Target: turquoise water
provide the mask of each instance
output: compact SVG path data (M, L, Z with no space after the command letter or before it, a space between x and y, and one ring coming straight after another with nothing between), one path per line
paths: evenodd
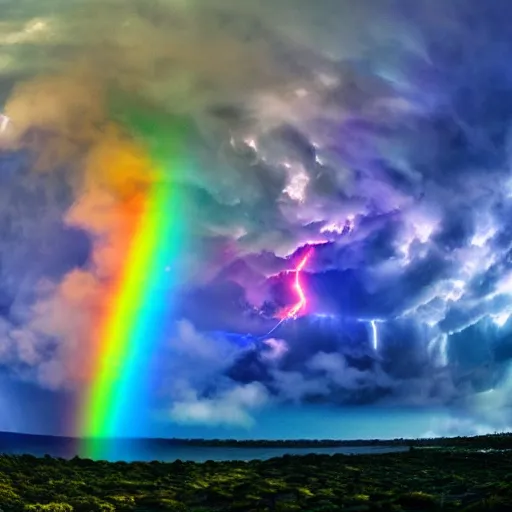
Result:
M246 461L257 459L264 460L285 455L327 454L372 454L405 451L407 447L382 446L366 447L351 447L347 446L327 448L279 448L257 447L227 447L187 446L171 446L165 449L154 450L148 446L144 447L130 446L132 447L121 446L117 453L117 459L128 461L141 460L145 461L158 460L168 462L177 460L199 462L204 462L208 460L219 461L241 460Z
M328 454L373 454L405 451L408 447L398 446L342 446L338 447L298 448L282 447L278 448L264 447L234 447L177 445L155 440L119 440L109 445L110 461L153 461L172 462L176 460L199 462L239 460L246 461L257 459L263 460L285 455ZM33 436L13 434L0 434L0 453L21 455L26 454L41 457L47 455L68 459L81 455L78 451L80 445L76 439L40 436ZM104 449L99 452L108 453Z

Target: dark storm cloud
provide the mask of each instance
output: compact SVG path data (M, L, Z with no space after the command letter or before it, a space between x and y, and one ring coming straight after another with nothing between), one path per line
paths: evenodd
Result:
M394 396L406 401L417 395L420 400L450 400L467 391L449 368L440 369L427 348L442 343L443 332L459 334L448 335L447 346L456 346L459 339L465 339L467 327L507 312L507 287L509 235L506 226L508 174L509 93L510 73L506 64L512 49L496 6L475 16L467 5L451 3L443 4L408 6L406 21L418 35L416 51L396 50L397 62L388 58L380 67L372 60L366 68L378 73L372 83L351 66L352 81L324 95L350 116L339 124L328 122L327 149L311 125L302 128L316 143L286 139L287 151L268 148L264 137L258 139L260 157L292 163L297 160L313 181L305 187L303 204L288 216L289 222L315 220L313 198L322 197L324 221L314 221L318 231L331 221L335 208L328 212L324 206L347 198L355 220L352 233L342 233L343 220L328 245L318 247L310 269L302 275L312 310L355 318L382 318L382 370L389 380L384 387L373 370L373 399ZM330 388L330 380L312 378L306 362L314 355L306 350L307 340L318 339L317 353L323 354L322 333L307 330L304 339L284 329L274 333L286 339L289 349L282 362L289 374L279 369L281 392L286 382L327 399L342 396ZM271 292L277 301L292 303L291 276L274 279ZM370 106L385 98L391 115L381 119L370 116ZM259 370L246 373L263 382L270 380L263 361ZM384 214L393 215L392 221L368 228L370 220ZM272 130L273 148L279 148L280 131ZM401 316L409 320L407 330L392 319ZM468 333L466 343L486 345ZM243 375L243 358L237 362L237 375ZM357 369L357 363L348 356L347 368ZM481 40L475 41L471 34L475 28ZM254 370L257 358L252 354L250 366ZM409 396L401 384L407 382L411 392ZM483 356L477 356L471 364L478 365ZM326 328L334 340L333 325ZM356 393L341 400L355 400ZM344 174L342 183L333 177ZM451 353L445 346L445 359Z
M102 291L98 271L113 268L98 241L100 231L115 235L115 224L106 219L99 191L110 176L107 168L61 175L79 164L83 154L102 143L100 93L114 85L129 97L135 94L162 112L186 114L194 127L194 163L182 178L190 232L196 244L187 256L187 286L178 298L179 323L176 336L189 351L172 341L170 371L180 375L180 383L169 383L173 419L200 422L250 424L250 409L271 400L347 403L451 403L475 392L471 379L461 379L456 368L464 343L484 348L491 331L474 326L501 324L507 333L512 278L510 265L512 189L510 175L510 123L512 119L512 40L506 20L512 12L506 0L486 3L476 1L354 2L286 0L245 3L226 0L180 2L77 2L69 12L56 2L47 11L26 0L6 7L0 47L2 95L13 124L15 148L29 148L58 171L26 177L18 157L6 152L0 162L2 243L0 311L8 313L15 303L20 325L28 308L43 311L26 331L70 345L71 328L84 330L91 320L78 289ZM308 297L308 316L284 324L272 334L270 346L260 337L277 325L277 314L297 301L293 271L305 245L315 248L301 278ZM39 365L37 342L5 330L13 352ZM505 366L508 352L504 333L497 350L488 352ZM219 330L253 334L244 341L205 333ZM48 278L54 285L50 292L35 294L36 284ZM68 63L82 62L84 82L74 76ZM54 313L64 307L70 325L60 325ZM485 357L477 350L468 365L476 368ZM50 134L46 139L28 137L35 127ZM491 383L491 377L480 380L478 392ZM379 338L378 350L372 347L375 327ZM73 271L86 265L83 275Z
M2 233L0 271L2 292L9 295L14 303L21 293L32 293L40 280L44 278L51 281L58 280L74 268L80 267L86 263L92 250L89 238L85 232L68 226L64 223L62 217L72 201L71 193L62 175L34 175L29 172L30 163L27 158L18 157L17 162L11 155L4 158L5 165L0 162L0 169L6 169L2 174L2 190L0 194L0 202L2 209L0 220L0 229Z
M236 364L235 378L265 382L274 393L285 398L345 402L381 400L422 403L450 401L481 386L491 385L491 380L460 379L447 363L456 365L459 342L485 347L485 331L476 338L465 328L508 309L503 280L509 271L506 250L511 246L507 229L508 144L510 117L510 73L506 64L512 53L500 11L495 5L488 11L482 6L435 2L407 6L404 24L416 34L407 48L387 47L387 54L368 52L369 60L342 64L339 76L350 76L350 80L326 92L318 103L335 109L340 116L332 118L319 106L314 115L324 117L323 128L316 131L320 123L299 120L300 131L290 131L290 123L259 138L257 154L268 165L303 169L310 181L295 193L303 202L295 207L286 205L286 218L296 233L311 221L318 233L308 240L322 239L321 229L334 222L329 245L319 247L303 281L308 291L311 310L354 318L382 318L388 322L379 325L382 347L377 360L361 371L361 360L343 352L351 344L347 338L340 342L334 331L349 330L346 326L307 327L300 322L301 336L290 327L279 330L274 334L285 339L288 349L274 373L274 383L269 376L268 361L245 355ZM280 304L294 302L290 275L274 279L270 292ZM448 335L441 367L427 347L442 346L443 332L459 334ZM355 216L352 233L342 233L347 214ZM468 365L477 367L488 356L478 353ZM359 338L356 345L368 347L369 332ZM403 314L407 319L407 327L392 319Z
M22 385L15 384L17 379L30 382L36 380L46 388L67 387L66 383L58 364L59 350L54 339L45 333L43 327L30 323L34 316L34 304L56 283L63 279L66 274L84 266L87 262L91 253L91 241L87 233L69 226L62 219L72 202L72 194L62 174L38 175L30 172L30 158L26 155L7 154L2 156L0 167L2 185L0 191L0 230L2 234L0 246L0 289L1 339L0 364L3 368L3 373L14 379L12 386L20 400L20 406L24 412L20 417L20 422L27 420L27 426L34 418L25 410L22 402L30 393L36 401L36 392L27 384L27 391L21 396ZM44 431L51 432L56 424L46 425L43 417L40 424Z

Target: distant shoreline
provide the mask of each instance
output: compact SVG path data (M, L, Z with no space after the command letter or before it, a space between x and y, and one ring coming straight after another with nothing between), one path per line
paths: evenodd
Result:
M512 448L512 433L497 433L488 435L409 439L405 438L387 439L365 439L339 440L327 439L263 440L207 439L165 438L117 438L118 441L127 442L145 443L154 445L204 447L283 448L319 448L379 446L434 447L434 446L484 448L508 449ZM81 438L58 436L5 432L0 432L0 443L23 439L52 443L79 443Z

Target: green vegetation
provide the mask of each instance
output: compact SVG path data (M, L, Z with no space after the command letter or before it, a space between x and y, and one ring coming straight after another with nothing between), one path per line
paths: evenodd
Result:
M480 452L476 450L440 448L435 450L413 448L406 452L377 455L322 455L286 456L265 461L239 462L207 462L202 464L177 461L173 463L119 463L97 462L77 458L70 460L24 456L0 456L0 509L4 512L88 512L143 511L208 512L295 511L324 512L341 510L352 511L398 511L433 510L500 511L509 510L512 503L512 457L505 451Z

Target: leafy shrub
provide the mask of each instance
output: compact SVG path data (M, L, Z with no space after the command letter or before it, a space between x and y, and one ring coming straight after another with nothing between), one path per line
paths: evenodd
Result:
M436 506L438 501L435 496L424 492L419 491L417 492L412 492L401 495L398 501L403 506L415 510L430 510Z
M115 508L114 505L91 496L92 497L86 497L74 500L71 502L74 512L115 512Z
M11 485L4 483L0 483L0 506L7 512L15 512L24 510L23 502L21 498L17 492L13 489Z
M28 512L73 512L73 508L70 504L66 503L49 503L47 504L31 504L25 505L24 511Z

